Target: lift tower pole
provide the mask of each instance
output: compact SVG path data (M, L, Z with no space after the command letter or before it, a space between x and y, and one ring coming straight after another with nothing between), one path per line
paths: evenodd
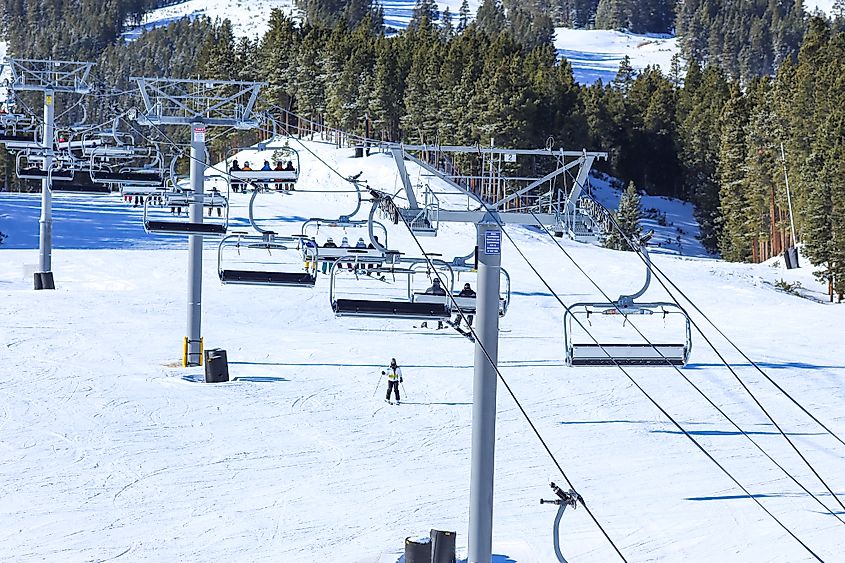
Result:
M26 59L8 59L12 77L9 88L14 91L41 91L44 97L43 134L38 152L42 156L43 170L46 174L42 181L42 201L39 225L39 263L34 282L35 289L55 289L52 269L52 191L51 170L53 161L55 142L54 136L55 122L55 97L57 93L85 94L89 92L88 76L94 63L86 62Z
M492 557L492 537L497 374L499 323L499 308L502 232L499 222L488 214L477 226L478 262L478 275L476 305L478 323L476 332L478 339L475 345L473 395L469 536L468 563L488 563Z
M253 116L253 111L262 83L253 82L133 77L138 84L145 111L135 116L139 124L152 126L167 125L191 126L190 162L190 223L203 224L204 187L204 174L207 163L206 134L208 127L217 126L243 130L257 128L260 124ZM202 365L201 315L202 311L202 234L189 234L188 263L187 334L184 341L182 362L184 367Z

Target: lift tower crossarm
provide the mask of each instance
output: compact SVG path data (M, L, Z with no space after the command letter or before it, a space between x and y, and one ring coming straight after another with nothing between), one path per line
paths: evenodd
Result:
M94 63L43 59L21 59L11 58L7 60L12 77L9 86L14 91L50 91L54 93L65 93L86 94L91 90L88 81L89 75Z
M207 126L217 126L234 127L238 129L250 129L259 127L259 120L253 112L260 89L266 83L237 81L197 80L165 78L132 77L138 85L145 110L137 118L139 123L145 125L189 125L195 123L201 123Z

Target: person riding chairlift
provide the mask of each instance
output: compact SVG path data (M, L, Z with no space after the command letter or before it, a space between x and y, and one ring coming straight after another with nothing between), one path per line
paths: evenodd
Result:
M284 166L281 160L278 160L272 171L280 172L285 170ZM281 182L275 182L275 189L278 190L283 189L287 190L288 188L287 183Z
M465 283L462 290L458 293L458 297L474 298L476 297L476 293L471 287L470 283ZM462 316L459 311L452 324L456 329L460 330ZM469 330L473 323L474 315L470 314L466 314L467 329Z
M447 294L445 290L442 286L439 278L435 276L432 282L432 286L427 289L424 293L431 295L439 295L446 296ZM444 328L442 320L438 320L438 324L437 329L439 330ZM421 328L427 328L427 321L421 324Z
M332 237L328 237L326 241L323 246L323 248L337 248L337 245L334 241ZM324 275L328 272L329 265L329 261L325 260L322 263L321 270Z
M236 194L242 188L245 193L245 188L243 188L243 183L237 180L232 180L232 189ZM229 172L237 172L242 170L239 164L238 160L233 160L232 166L230 168Z

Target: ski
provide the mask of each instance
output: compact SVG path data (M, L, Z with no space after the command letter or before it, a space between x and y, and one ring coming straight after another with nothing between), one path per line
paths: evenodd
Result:
M451 327L457 332L472 342L475 342L475 339L470 331L465 331L451 321L447 320L448 321L443 321Z

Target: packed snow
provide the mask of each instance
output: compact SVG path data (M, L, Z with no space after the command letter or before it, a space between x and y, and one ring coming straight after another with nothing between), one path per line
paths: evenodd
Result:
M206 346L227 349L231 383L205 384L202 368L178 368L185 327L187 284L185 238L145 235L140 210L115 195L55 194L53 267L57 290L33 292L31 274L37 261L38 195L0 193L0 230L10 236L0 248L0 500L0 553L14 561L178 560L398 562L405 538L426 535L431 528L457 531L459 552L466 554L474 344L452 330L414 328L418 322L334 318L329 302L327 275L312 289L219 285L216 246L208 239L204 256L203 334ZM501 323L500 370L580 493L628 560L805 561L810 555L731 482L644 398L617 368L566 368L562 335L562 307L505 238L502 259L514 283L511 305ZM773 286L781 278L821 292L808 267L789 271L776 264L729 264L700 254L686 241L682 251L657 248L653 260L780 384L840 435L845 434L843 365L834 352L841 349L842 308L780 291ZM837 560L845 548L845 529L765 458L670 368L629 368L630 374L763 503L825 560ZM494 539L495 562L554 562L551 530L556 508L537 504L550 496L549 481L564 482L501 383L498 398ZM690 364L681 370L834 511L835 503L696 333ZM260 195L256 217L282 234L298 233L306 217L337 217L356 208L349 185L302 150L302 177L293 193ZM836 492L845 491L845 448L804 416L718 337L717 346ZM507 227L515 242L565 303L602 298L545 233L528 227ZM644 268L635 255L557 239L611 297L638 289ZM613 561L616 554L582 508L566 511L561 528L563 553L573 561ZM346 176L360 172L370 185L394 193L399 185L391 157L379 154L358 159L329 145L308 143L307 147ZM438 237L421 239L425 250L450 257L468 254L475 242L472 226L442 224ZM386 405L380 369L395 356L404 372L402 405ZM401 226L388 224L389 246L419 257L415 242ZM248 195L232 194L232 226L245 227ZM683 205L655 200L672 222L689 216ZM644 299L667 299L655 283ZM345 233L322 230L317 241ZM606 199L615 195L596 183Z

